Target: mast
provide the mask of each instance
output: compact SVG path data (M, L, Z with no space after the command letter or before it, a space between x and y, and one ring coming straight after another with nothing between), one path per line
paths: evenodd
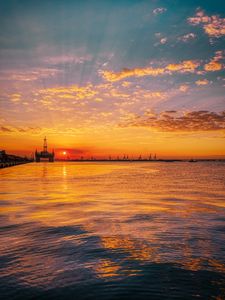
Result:
M44 141L43 148L43 152L47 152L47 140L45 136Z

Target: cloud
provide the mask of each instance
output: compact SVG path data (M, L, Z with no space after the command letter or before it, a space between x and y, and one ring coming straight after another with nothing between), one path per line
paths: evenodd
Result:
M153 14L157 15L160 14L161 14L167 11L167 9L162 7L158 7L160 8L157 8L153 10Z
M198 61L191 60L187 60L176 64L168 64L167 66L158 68L149 67L141 68L128 69L126 68L119 72L105 71L100 71L100 73L105 80L112 82L121 80L128 77L136 77L151 76L156 77L156 76L169 74L170 75L173 73L194 73L197 68L198 68L200 64Z
M129 87L131 84L131 82L124 81L122 84L123 87Z
M88 54L86 55L79 55L81 56L73 55L67 55L49 56L44 58L43 61L48 63L49 64L53 65L64 64L69 63L80 64L86 61L90 61L92 59L92 55Z
M187 33L189 34L186 34L178 38L178 40L186 43L187 42L191 40L197 39L196 38L196 34L192 33Z
M215 37L218 38L224 35L225 35L225 18L220 18L218 15L214 15L210 16L205 15L204 11L200 10L198 10L195 15L194 17L190 17L188 18L188 22L193 25L202 25L205 32L205 33L211 37Z
M207 71L211 71L209 72L213 71L217 71L221 70L223 66L222 65L221 63L214 61L212 61L207 64L205 64L204 69Z
M14 130L9 127L5 126L0 126L0 133L7 133L14 132Z
M28 70L5 70L0 72L0 80L5 80L9 81L13 80L18 81L33 81L44 78L51 77L52 77L62 72L63 71L53 68L32 68Z
M118 81L125 78L135 76L133 77L152 76L156 76L161 75L164 73L164 69L162 68L156 68L148 67L146 68L139 68L129 69L125 68L121 70L123 71L118 72L106 71L100 71L100 73L104 79L111 82Z
M40 127L24 126L23 127L19 126L3 125L4 126L0 126L0 134L6 134L17 133L28 134L26 133L33 134L39 134L41 132L41 128Z
M39 94L46 96L56 97L64 99L70 99L79 100L88 99L94 97L97 93L97 91L95 91L93 85L91 84L89 84L85 86L72 85L67 87L60 87L43 89L39 90Z
M16 103L21 101L21 95L19 94L11 94L10 97L10 101Z
M167 38L165 37L163 38L161 38L160 41L161 44L165 44L167 42Z
M80 128L79 124L76 124L76 127L72 127L67 125L61 124L59 124L53 127L49 127L49 123L48 126L39 127L31 125L32 126L18 126L9 124L5 124L1 126L0 127L0 136L2 135L3 136L7 135L14 136L22 135L27 136L34 136L39 135L37 136L53 135L58 136L62 135L77 136L80 134Z
M214 56L208 63L204 65L204 70L210 72L219 71L223 69L224 69L224 65L222 64L221 59L222 61L225 57L224 53L225 51L216 51Z
M222 70L223 66L222 64L216 61L212 61L210 62L204 66L205 71L214 72L214 71L218 71Z
M165 69L172 72L189 73L194 73L195 70L199 67L200 63L197 61L187 60L177 64L169 64Z
M179 88L180 91L182 92L186 92L189 88L189 86L184 84L185 85L181 85Z
M154 34L156 35L155 36L158 40L155 44L154 42L154 46L156 46L163 45L167 43L168 39L165 35L164 37L163 34L159 32L158 32Z
M120 123L120 127L146 127L160 131L169 132L185 132L208 131L225 131L225 110L219 113L207 111L194 111L181 114L177 112L173 111L168 111L158 114L147 113L143 115L136 115L121 124Z
M132 87L120 84L104 83L106 84L100 84L95 86L90 84L83 86L71 85L73 86L65 86L38 90L35 94L36 101L32 105L32 109L36 109L41 110L43 114L51 112L58 113L66 113L67 118L71 118L72 120L76 120L76 126L86 126L87 122L89 126L100 124L106 124L105 115L112 114L112 117L107 119L108 123L117 124L121 114L120 109L137 109L140 105L144 107L164 101L170 96L169 92L141 88L140 86L133 85Z
M223 69L224 67L222 63L221 64L220 60L224 59L224 51L218 51L214 54L216 55L211 59L211 61L204 65L204 70L207 71L211 72L215 71L219 71Z
M225 59L225 50L219 50L221 51L217 51L216 50L215 55L213 59L214 61L218 61L224 59Z
M197 83L195 84L199 86L202 85L208 85L209 83L210 82L206 79L201 79L203 80L198 80L194 83Z

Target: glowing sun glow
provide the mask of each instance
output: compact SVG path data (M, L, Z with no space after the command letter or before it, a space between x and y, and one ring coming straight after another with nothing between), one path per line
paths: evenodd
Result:
M31 156L34 151L43 147L43 138L47 136L49 149L54 148L57 155L62 158L78 159L82 156L87 159L130 156L137 159L140 155L146 158L155 152L158 158L180 158L203 157L214 158L225 157L225 112L224 89L225 57L224 43L225 31L225 4L220 1L165 1L161 0L153 1L146 0L138 1L72 1L68 0L60 1L21 1L0 1L0 48L0 149L12 154ZM170 7L169 2L181 3Z

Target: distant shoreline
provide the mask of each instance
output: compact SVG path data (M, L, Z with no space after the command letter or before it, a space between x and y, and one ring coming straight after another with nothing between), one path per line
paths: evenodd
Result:
M225 159L208 159L188 160L184 160L186 159L181 160L177 159L171 160L158 159L158 160L132 160L110 160L104 159L88 160L82 159L84 160L55 160L55 162L60 162L69 163L69 162L84 163L110 163L134 163L132 162L139 163L154 163L161 162L165 163L182 162L180 163L187 162L191 163L210 162L220 162L225 163ZM32 161L28 161L26 162L15 162L1 163L0 165L0 169L3 169L15 166L17 166L22 164L33 163L31 162L35 163L40 164L38 163L46 162L51 164L54 163L54 162L43 161L39 162Z
M78 159L65 160L61 159L57 159L54 161L59 162L141 162L147 162L151 163L160 162L188 162L192 163L199 162L225 162L225 159L159 159L155 160L141 159L143 160L136 159L120 160L114 159L108 160L110 159L97 159L93 160L89 159L82 159L84 160Z

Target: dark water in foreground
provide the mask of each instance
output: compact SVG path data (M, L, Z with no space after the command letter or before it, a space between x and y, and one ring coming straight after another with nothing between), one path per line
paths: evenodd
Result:
M30 164L0 170L0 260L0 299L218 299L225 299L225 164L213 163L131 163L50 163Z

